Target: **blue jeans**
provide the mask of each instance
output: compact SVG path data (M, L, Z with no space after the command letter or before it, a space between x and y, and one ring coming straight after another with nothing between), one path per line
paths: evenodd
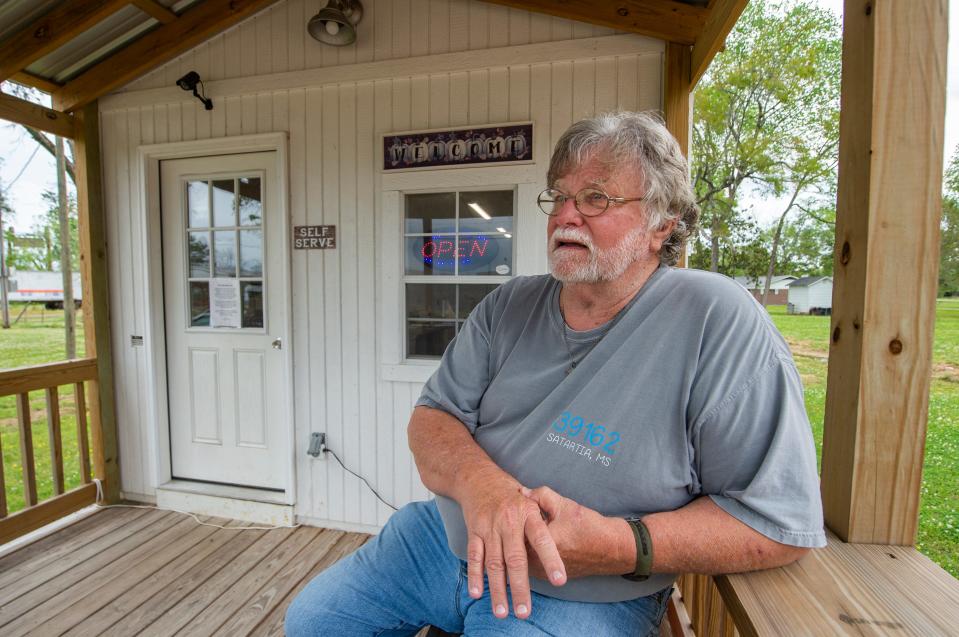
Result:
M312 580L291 603L285 618L285 631L288 636L315 635L349 636L414 635L422 626L430 624L449 632L471 635L571 635L636 636L657 635L672 587L649 596L623 602L605 603L570 602L532 593L532 615L522 621L511 614L503 620L492 615L488 585L482 598L475 600L468 595L466 564L449 550L442 521L434 502L418 502L406 506L392 516L380 534L351 555L342 559Z

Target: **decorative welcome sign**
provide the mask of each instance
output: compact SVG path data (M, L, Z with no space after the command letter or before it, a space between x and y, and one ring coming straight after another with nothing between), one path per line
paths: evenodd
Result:
M392 170L433 167L443 167L523 161L530 161L532 156L533 131L531 123L494 126L483 128L472 127L437 131L409 132L389 134L383 136L384 170Z

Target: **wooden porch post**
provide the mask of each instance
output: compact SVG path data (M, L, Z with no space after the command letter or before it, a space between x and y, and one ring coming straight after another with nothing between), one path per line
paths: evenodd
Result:
M692 99L691 64L691 47L673 42L667 42L664 61L664 77L663 110L664 120L667 128L678 141L683 154L691 161L689 154L692 126L692 114L691 103ZM685 249L679 259L679 267L686 267L687 255Z
M846 0L843 36L842 107L833 305L822 462L822 490L826 525L846 542L911 545L915 542L927 415L937 284L946 74L947 0Z
M106 230L101 183L98 107L95 101L75 113L77 130L75 159L79 221L80 262L82 271L85 345L86 356L97 359L98 380L89 382L89 403L94 441L94 476L104 480L104 494L107 502L118 502L120 478L118 463L117 431L114 404L114 390L109 309L109 291L107 275Z

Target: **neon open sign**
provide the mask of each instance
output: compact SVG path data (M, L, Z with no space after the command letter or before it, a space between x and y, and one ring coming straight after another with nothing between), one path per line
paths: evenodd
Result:
M420 255L424 263L436 268L451 267L457 259L461 269L468 270L490 263L498 251L495 243L485 236L478 236L448 237L431 237L425 240L420 250Z

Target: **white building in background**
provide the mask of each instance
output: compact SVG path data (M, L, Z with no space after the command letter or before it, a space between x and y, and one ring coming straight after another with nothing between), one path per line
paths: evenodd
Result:
M791 314L814 314L831 315L833 283L832 277L826 276L812 276L798 279L790 283L788 287L788 299L787 312Z

